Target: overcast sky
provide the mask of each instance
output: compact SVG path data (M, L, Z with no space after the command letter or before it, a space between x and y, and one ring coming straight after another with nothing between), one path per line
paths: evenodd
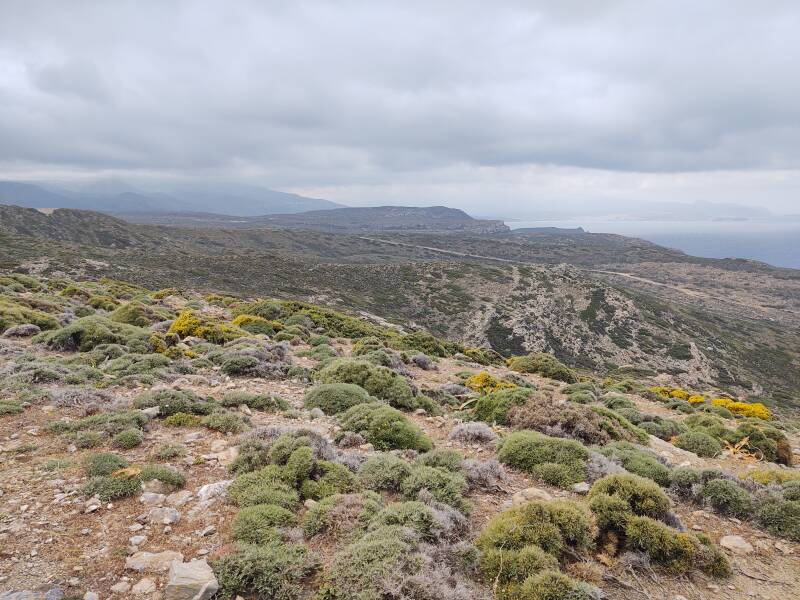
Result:
M353 204L449 204L480 214L534 215L540 207L568 201L600 203L659 200L740 202L800 214L800 2L774 0L556 1L369 1L225 2L0 0L0 178L29 180L113 175L134 181L192 177L255 183Z

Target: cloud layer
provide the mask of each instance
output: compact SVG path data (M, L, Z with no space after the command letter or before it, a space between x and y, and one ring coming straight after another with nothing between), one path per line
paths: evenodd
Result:
M111 173L125 176L242 178L280 188L324 192L334 200L375 203L386 197L458 203L458 189L466 206L492 213L494 198L506 209L574 192L593 202L632 188L646 201L648 188L690 199L681 189L701 187L704 199L760 202L791 211L800 183L800 70L800 9L796 2L732 0L700 2L575 1L545 2L312 2L35 2L4 0L0 14L0 176Z

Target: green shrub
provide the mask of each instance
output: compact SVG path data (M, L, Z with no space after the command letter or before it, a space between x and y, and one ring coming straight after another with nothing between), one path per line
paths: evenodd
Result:
M271 321L278 319L281 315L283 311L280 303L274 301L264 300L260 300L252 303L245 303L235 306L232 311L234 316L247 315L253 315Z
M361 386L349 383L318 384L306 393L304 400L305 407L309 409L318 408L328 415L341 413L356 405L366 403L374 400Z
M554 485L565 487L585 480L589 451L577 441L549 437L532 431L521 431L510 434L503 442L498 454L500 462L523 471L538 475Z
M83 460L83 469L88 477L109 475L121 469L128 467L130 463L122 456L112 453L94 453L86 456Z
M656 519L663 519L667 514L670 507L669 499L659 486L652 481L633 474L619 474L607 476L595 482L588 494L591 510L595 514L599 526L604 530L611 529L622 530L631 515L650 517Z
M615 442L597 450L598 452L610 459L618 461L627 471L654 481L663 487L669 486L671 481L670 469L658 461L654 454L642 448L637 447L627 442Z
M702 494L715 511L728 516L732 516L740 518L745 518L749 516L753 508L751 499L749 493L739 485L732 481L724 479L714 479L706 483L702 490Z
M209 429L225 433L238 433L248 428L248 425L240 415L229 411L218 411L202 418L201 424Z
M512 407L523 405L532 397L533 393L530 389L513 388L515 389L505 389L486 394L478 398L475 404L474 413L474 419L491 424L508 425L508 412Z
M143 428L148 421L148 417L139 411L113 411L93 415L74 421L68 421L64 420L51 423L47 428L56 433L75 433L81 431L97 431L112 435L129 428Z
M186 412L177 412L164 419L164 425L172 427L197 427L202 424L203 418L197 415L185 413Z
M265 504L260 504L243 508L238 512L233 521L232 528L232 534L234 539L240 542L252 544L267 544L280 541L280 535L275 527L288 527L295 523L294 513L280 506Z
M370 520L369 527L373 529L386 526L400 526L407 527L415 531L424 539L432 541L436 538L441 526L432 509L424 503L417 501L408 501L406 502L395 502L382 509Z
M792 501L800 501L800 480L792 480L786 482L782 484L782 495L785 500Z
M131 428L133 429L127 429L120 432L114 436L112 442L115 447L122 449L131 449L141 445L144 440L144 436L140 429Z
M159 407L159 417L166 417L179 413L183 413L199 415L207 415L213 412L217 405L213 400L202 398L190 390L180 390L164 389L162 390L145 392L134 399L133 406L139 409L154 407Z
M386 401L395 408L412 409L417 407L413 393L411 388L404 378L397 373L385 367L376 366L366 361L343 358L333 360L318 373L317 379L319 383L348 383L357 385L363 388L366 392L375 397Z
M231 472L237 474L249 472L257 470L265 466L270 463L270 446L257 439L250 438L243 441L239 446L237 455L230 467Z
M305 480L301 487L301 497L318 500L331 495L349 493L358 491L359 485L357 478L348 468L340 464L328 461L317 461L314 470L314 478Z
M519 597L528 600L592 600L597 597L596 592L588 584L577 581L555 569L547 569L529 577L521 584Z
M677 436L687 431L687 427L682 423L678 421L667 419L659 419L661 418L650 421L643 421L637 425L647 433L663 440L668 441Z
M546 570L558 570L559 564L558 559L552 554L546 552L536 545L531 545L516 549L506 549L491 547L482 552L480 558L480 570L485 581L492 582L498 581L501 593L499 597L512 594L516 584L523 582L529 577Z
M508 367L513 370L524 373L535 373L548 378L566 382L570 384L577 382L576 373L567 367L552 355L545 353L533 353L526 356L511 357L508 361Z
M242 544L234 553L226 555L214 563L213 568L220 586L219 595L223 598L232 598L239 594L261 598L267 598L277 600L298 600L303 597L302 581L317 569L317 564L304 545L297 544L287 545L279 543L264 545Z
M143 481L157 480L175 488L179 488L185 486L186 478L182 473L172 468L162 465L147 465L141 469L139 477Z
M140 302L136 301L132 301L119 306L108 315L109 320L142 328L147 327L156 320L150 310Z
M345 431L353 431L361 434L378 450L405 449L412 449L424 452L432 449L433 445L430 438L400 412L388 406L370 403L357 405L347 410L340 418L341 424Z
M224 395L220 401L220 405L227 407L236 407L245 405L252 409L268 412L275 412L287 410L291 407L288 402L276 395L260 394L253 394L241 391L233 391Z
M702 482L700 474L696 469L685 467L676 468L672 473L672 478L670 490L679 497L685 500L695 499L696 493Z
M111 476L106 475L92 477L82 489L82 493L87 497L98 496L101 501L106 502L127 497L133 496L141 491L141 481L138 477L118 476Z
M567 397L568 401L578 404L589 404L595 401L596 397L591 393L587 391L577 391L568 394Z
M642 516L633 516L626 522L625 533L628 545L633 548L644 552L655 562L661 564L670 572L681 573L700 570L714 576L724 576L730 573L730 567L726 558L707 538L685 533L680 533L664 524L651 518Z
M436 449L424 454L417 459L417 464L433 467L442 468L450 471L457 472L461 472L461 464L465 457L459 451L448 449Z
M608 408L614 410L626 408L635 409L636 407L635 403L631 400L623 396L615 395L610 395L602 398L602 403Z
M299 494L287 483L282 469L275 465L269 465L259 470L239 475L230 486L228 492L230 498L241 507L252 506L258 504L273 504L289 509L293 508L299 501Z
M409 567L407 561L411 560L410 554L416 546L412 531L398 526L378 528L369 532L334 555L332 563L325 576L325 585L323 589L333 598L340 600L366 600L382 597L378 585L389 574L400 572Z
M415 331L400 338L393 344L397 349L411 350L415 350L423 353L429 356L446 357L451 354L442 342L428 332L420 331Z
M0 400L0 416L10 415L14 415L23 412L22 404L18 401L14 400Z
M410 499L416 499L419 491L426 489L437 501L445 503L460 509L467 508L463 497L468 487L466 480L460 473L454 473L445 469L416 464L412 466L410 474L403 480L401 487L403 494Z
M76 446L82 449L94 448L100 445L106 437L104 433L96 431L80 431L75 434L73 439Z
M168 460L182 457L186 455L186 450L183 445L175 443L163 443L156 447L153 452L153 457L158 460Z
M387 453L380 453L369 458L359 468L358 476L361 483L367 489L378 491L400 491L403 481L410 475L411 467L408 462L397 456Z
M691 430L676 437L673 443L677 447L694 453L701 457L713 457L718 455L722 450L722 444L713 437L700 431Z
M763 528L774 535L786 538L796 542L800 542L800 501L791 501L780 497L776 494L771 494L756 501L755 516L756 522Z
M102 344L114 344L129 345L137 343L147 347L150 332L141 328L112 321L98 316L88 316L80 319L62 328L44 332L35 337L35 341L42 342L54 350L87 352Z
M323 534L338 538L347 537L356 532L363 532L381 508L381 497L376 493L369 491L356 494L337 494L326 497L311 507L303 518L303 530L308 537Z

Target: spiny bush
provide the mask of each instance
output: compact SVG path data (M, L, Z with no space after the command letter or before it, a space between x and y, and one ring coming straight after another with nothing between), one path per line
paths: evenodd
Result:
M141 445L144 440L144 436L140 429L130 428L132 429L126 429L116 434L113 438L112 442L115 447L123 449L131 449L140 445Z
M520 597L526 600L593 600L598 597L597 589L584 582L577 581L555 569L546 569L527 578L520 587Z
M145 392L134 399L133 406L139 409L154 407L159 407L159 416L165 417L179 413L199 415L210 415L217 406L213 400L202 398L190 390L180 390L164 389L162 390Z
M102 444L106 436L102 432L94 431L80 431L74 434L73 439L74 442L77 447L83 449L93 448Z
M148 417L140 411L114 411L96 414L73 421L62 420L53 422L47 428L56 433L76 433L82 431L97 431L107 435L113 435L129 428L143 429L148 421Z
M54 350L87 352L102 344L119 344L146 350L148 346L149 332L143 329L122 323L118 323L102 317L92 316L82 318L62 328L41 333L34 340L45 344Z
M684 500L696 500L702 488L702 480L699 472L695 469L687 467L680 467L672 471L672 479L669 491Z
M412 467L408 476L402 481L401 488L404 495L409 499L417 499L421 490L426 490L438 501L455 507L465 511L468 507L463 497L468 487L466 480L463 475L440 468L416 464Z
M429 452L424 454L417 459L415 463L431 467L443 468L450 471L457 472L461 472L461 464L464 459L463 454L455 450L449 449L434 449Z
M653 453L626 442L615 442L596 450L606 457L619 462L627 471L654 481L663 487L669 486L671 481L670 469L660 462Z
M674 439L673 443L677 447L694 453L702 457L713 457L718 455L722 450L722 445L713 437L700 431L692 430L681 434Z
M182 444L174 443L163 443L156 447L153 452L153 457L158 460L168 460L185 456L186 450Z
M475 404L474 413L475 420L483 421L490 424L508 425L508 412L512 407L525 404L535 394L532 390L520 388L513 388L499 391L487 394L478 398Z
M757 499L755 511L755 521L763 528L773 534L800 543L800 501L786 499L776 494L767 494Z
M318 564L304 545L275 543L264 545L241 544L234 553L226 555L214 563L214 572L220 585L219 596L226 598L232 598L239 594L251 595L255 597L279 600L297 600L303 596L302 582L317 569Z
M453 353L447 348L446 343L440 340L428 332L420 331L416 331L399 338L393 342L394 347L405 350L415 350L423 353L429 356L446 357Z
M238 433L245 430L249 427L248 423L239 415L233 412L220 410L212 413L202 418L201 424L209 429L225 433Z
M279 541L281 536L275 527L287 527L293 525L295 521L295 514L281 506L266 504L260 504L243 508L238 512L233 521L232 528L233 538L240 542L255 544L267 544Z
M702 489L702 494L706 500L716 512L729 516L741 518L746 518L751 514L753 507L751 498L748 492L735 482L725 479L714 479L706 483Z
M310 537L317 535L327 535L334 538L345 538L355 533L364 531L377 513L381 510L382 504L381 497L374 492L368 491L355 494L337 494L326 497L311 507L303 518L302 526L305 534Z
M174 488L179 488L185 485L186 478L182 473L170 467L162 465L146 465L141 470L139 477L143 481L157 480Z
M247 335L246 331L233 326L218 322L206 316L191 310L185 310L175 319L169 329L167 334L176 334L182 339L189 337L198 337L215 344L222 344Z
M586 480L589 451L577 441L554 438L530 431L513 432L504 439L497 458L504 464L536 475L552 485L564 487Z
M9 415L14 415L23 412L23 408L21 402L14 400L2 400L0 403L0 416Z
M607 476L595 482L588 494L591 510L595 514L599 526L603 529L622 530L628 518L632 515L650 517L654 519L663 519L667 514L670 507L669 499L659 486L652 481L633 474L620 474Z
M347 383L319 384L311 389L305 394L304 403L307 409L318 408L329 415L341 413L356 405L374 401L367 391L358 385Z
M176 412L165 418L163 422L166 426L173 427L199 427L202 423L202 417L192 414L181 412Z
M114 453L94 453L86 456L83 460L83 467L86 475L91 477L98 476L109 475L118 470L128 467L130 463L123 457Z
M754 481L763 485L778 484L782 484L789 481L800 480L800 472L796 471L773 468L771 469L755 469L748 471L740 476L742 479Z
M464 385L469 388L482 394L488 394L503 390L514 389L519 386L514 384L497 378L484 371L471 376L466 379Z
M97 496L103 502L124 498L132 496L141 491L141 481L138 476L129 476L125 474L111 475L91 477L87 483L82 487L82 493L87 497Z
M310 478L304 480L301 485L301 498L318 500L331 495L350 493L358 491L360 486L356 477L346 466L330 461L317 461L314 465ZM292 465L287 464L287 469Z
M283 327L280 323L266 319L256 315L241 314L234 318L231 324L235 327L242 329L253 334L259 334L272 336Z
M681 422L669 419L656 418L652 420L645 420L639 423L637 426L649 434L664 440L668 441L677 436L687 431L687 427Z
M396 455L387 453L379 453L367 459L359 468L358 475L361 484L368 489L378 491L400 491L403 482L411 472L411 467L408 462Z
M434 512L429 506L419 501L408 501L404 502L393 502L378 512L369 522L369 528L374 529L387 526L403 526L411 529L428 541L433 541L437 538L441 525L438 521Z
M553 356L545 353L533 353L526 356L511 357L508 361L508 365L512 370L525 373L534 373L548 378L566 382L570 384L577 382L577 377L574 371L570 369Z
M320 370L316 378L319 383L348 383L358 385L371 395L387 402L395 408L412 409L417 407L413 393L411 388L404 378L397 373L385 367L376 366L366 361L343 358L335 359L329 364Z
M229 497L240 507L252 506L258 504L273 504L289 509L293 508L299 501L299 494L293 487L294 482L286 482L286 475L281 467L274 465L269 465L261 469L240 475L234 480L228 491Z
M354 406L341 415L340 420L343 430L359 433L379 450L404 449L411 449L424 452L432 449L433 445L430 438L400 412L388 406L369 403Z
M156 320L151 310L140 302L136 301L132 301L121 305L115 309L108 316L109 320L142 328L147 327Z
M730 574L730 566L724 555L709 539L704 536L681 533L660 522L648 517L635 516L626 521L625 534L628 546L634 549L643 551L653 560L662 565L669 571L676 573L683 573L695 570L700 570L718 578Z
M494 441L497 437L493 430L485 423L481 422L467 422L460 423L453 428L449 436L449 439L471 444L478 443L482 444Z
M275 412L287 410L291 407L288 402L276 395L260 394L254 394L242 391L233 391L225 394L219 402L221 406L230 407L236 407L245 405L252 409L268 412Z

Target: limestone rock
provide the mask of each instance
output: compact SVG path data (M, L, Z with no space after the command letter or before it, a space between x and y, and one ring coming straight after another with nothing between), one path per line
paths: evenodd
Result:
M167 571L174 560L183 561L183 554L173 551L166 551L155 553L141 551L135 553L126 559L125 568L128 570L132 570L140 572L163 572Z
M752 553L754 549L753 546L742 537L737 535L729 535L721 537L719 544L722 547L736 554L748 554Z
M140 596L147 595L151 594L156 591L156 584L154 580L149 578L143 578L133 586L131 590L134 595Z
M149 511L147 518L148 522L158 524L171 525L179 522L181 517L180 512L171 507L163 507L161 508L154 508Z
M175 561L171 565L165 590L165 600L206 600L212 597L219 588L217 580L211 568L204 559L190 561L186 563Z
M227 494L227 490L233 480L224 480L217 482L204 485L198 490L197 495L200 500L205 501L223 497Z
M514 494L512 498L512 505L516 506L522 504L532 501L549 501L553 499L552 495L545 490L534 487L530 487Z

